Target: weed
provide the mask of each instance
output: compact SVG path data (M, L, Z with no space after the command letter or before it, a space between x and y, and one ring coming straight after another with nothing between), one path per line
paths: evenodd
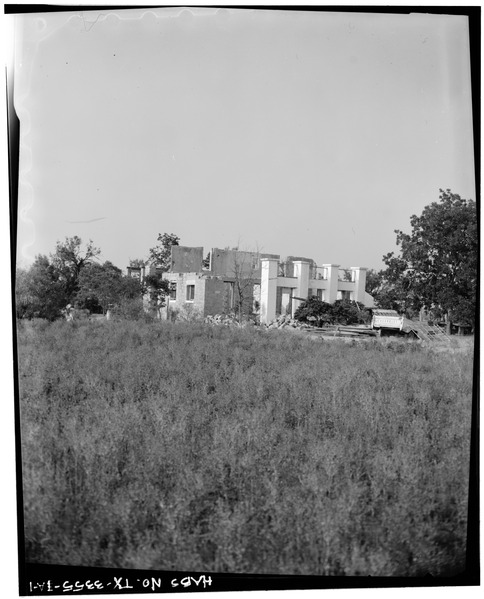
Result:
M465 562L472 364L472 353L438 354L416 345L319 343L284 333L210 326L197 322L139 322L24 324L18 329L19 374L26 552L28 561L59 564L258 573L391 576L436 575L463 570Z

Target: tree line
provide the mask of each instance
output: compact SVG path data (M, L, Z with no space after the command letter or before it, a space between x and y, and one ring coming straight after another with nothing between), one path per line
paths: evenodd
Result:
M142 298L146 295L151 306L157 305L168 292L168 283L162 277L162 273L168 270L170 265L171 246L180 243L177 235L164 233L158 236L157 245L150 249L150 262L157 267L142 280L125 275L122 270L109 261L99 262L101 250L95 246L91 240L85 245L80 237L76 236L57 242L55 250L51 255L37 255L32 265L28 268L17 268L15 292L16 296L16 314L18 318L42 318L52 321L61 316L66 306L71 305L94 314L105 314L109 307L115 306L120 312L128 316L137 314L143 309ZM138 259L130 261L132 267L148 265L147 261Z
M367 272L366 291L373 296L378 308L393 309L412 318L423 308L436 320L475 326L478 279L478 226L476 201L464 199L450 190L440 189L438 201L426 206L420 216L414 215L410 217L411 233L395 230L399 253L391 252L383 257L385 268L378 271L371 269ZM168 283L161 275L171 268L171 246L179 244L180 238L174 234L158 234L156 245L149 250L148 260L132 260L131 266L156 266L149 270L143 282L123 274L122 270L108 261L101 264L99 260L100 250L90 241L84 246L81 239L76 236L57 243L54 253L49 256L38 255L29 269L18 268L16 275L16 313L19 318L43 318L54 320L69 303L96 313L105 313L111 304L126 308L134 304L139 307L142 296L147 296L151 304L159 304L169 292ZM301 307L305 318L314 316L318 322L344 318L354 322L362 319L361 306L350 308L339 303L331 308L315 298L311 298Z

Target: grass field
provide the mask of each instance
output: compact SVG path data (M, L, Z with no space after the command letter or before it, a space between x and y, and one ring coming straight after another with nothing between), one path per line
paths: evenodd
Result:
M370 341L365 344L315 341L281 331L239 330L196 324L157 322L65 323L19 322L18 346L26 559L33 562L93 566L250 573L395 576L444 575L462 571L465 558L473 351L434 352L414 343Z

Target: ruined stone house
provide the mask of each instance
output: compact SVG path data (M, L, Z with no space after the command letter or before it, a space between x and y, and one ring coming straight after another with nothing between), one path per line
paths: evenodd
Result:
M261 322L266 323L281 314L294 314L298 306L308 297L316 296L323 301L332 303L338 299L355 300L369 307L373 307L373 298L365 291L366 268L358 267L343 269L334 264L317 265L313 259L291 256L283 260L279 255L228 249L212 248L208 260L204 260L203 247L172 246L171 269L162 276L170 283L170 292L167 302L166 312L179 309L183 306L192 306L205 316L240 311L258 313ZM145 267L128 267L128 275L144 278Z

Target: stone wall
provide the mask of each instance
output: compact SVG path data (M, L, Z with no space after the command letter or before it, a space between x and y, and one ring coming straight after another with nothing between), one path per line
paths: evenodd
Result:
M205 294L205 288L206 280L200 273L194 272L187 272L185 273L164 273L163 277L169 281L176 283L177 290L176 295L176 300L170 300L169 305L171 309L180 309L184 306L191 305L202 314L204 314ZM187 285L195 285L195 292L194 299L190 301L187 301Z
M218 278L205 278L205 295L204 316L219 314L225 312L226 291L224 282Z
M217 248L213 248L211 255L211 274L218 276L234 277L236 273L243 273L250 274L254 273L254 276L260 277L260 255L256 252L252 252L233 250L224 250Z
M176 273L192 273L202 271L203 251L203 247L172 246L171 251L171 272Z

